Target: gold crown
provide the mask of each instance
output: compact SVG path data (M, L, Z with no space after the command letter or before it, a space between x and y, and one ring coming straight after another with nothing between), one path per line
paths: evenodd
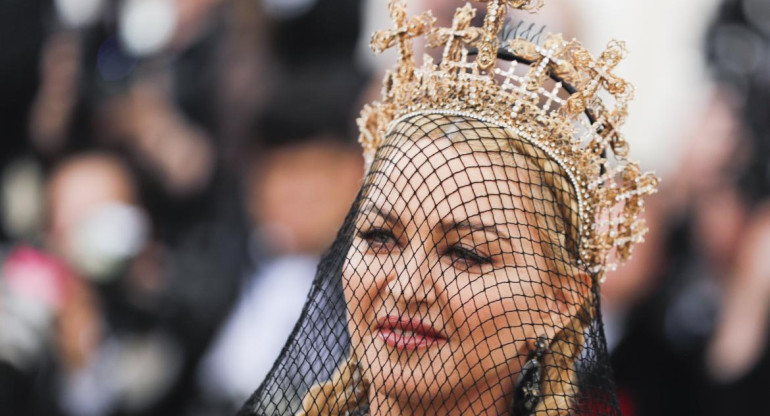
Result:
M371 45L376 54L394 46L398 48L398 64L385 77L381 100L365 106L358 120L361 141L368 170L377 149L398 121L419 114L443 114L469 117L510 129L519 137L542 149L564 169L577 194L580 223L580 263L603 279L606 270L612 270L629 257L634 243L642 241L647 229L640 215L644 208L642 197L657 191L658 178L652 173L641 173L638 163L628 161L628 144L617 129L627 118L627 104L633 96L633 86L611 72L625 55L624 44L613 40L597 60L576 40L566 41L558 34L548 35L542 45L521 37L510 40L500 40L508 7L530 10L539 8L543 0L481 0L488 5L482 28L470 26L477 10L468 3L456 10L451 28L434 27L435 20L429 11L408 19L405 0L390 0L388 7L396 28L374 33ZM437 64L426 54L419 68L413 60L413 39L426 36L428 48L443 47L442 60Z

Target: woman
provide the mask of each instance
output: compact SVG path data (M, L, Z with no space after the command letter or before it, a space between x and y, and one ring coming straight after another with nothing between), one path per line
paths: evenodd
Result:
M598 284L606 269L629 256L631 246L645 231L637 217L642 209L641 197L654 191L657 180L626 161L627 147L615 128L622 123L632 87L611 73L623 50L614 44L596 61L578 43L551 36L540 46L508 29L514 40L498 40L508 6L523 7L524 1L489 1L483 27L469 26L476 12L470 5L458 9L451 29L435 28L429 13L407 20L404 1L389 2L396 29L377 33L373 39L375 50L398 46L399 66L386 77L383 100L366 107L360 119L361 139L368 164L364 185L330 253L323 259L303 316L267 380L242 410L243 415L467 415L519 415L618 414L598 311ZM442 61L435 65L428 57L420 69L412 61L411 38L427 34L429 46L442 47ZM611 96L614 107L602 105L599 95Z

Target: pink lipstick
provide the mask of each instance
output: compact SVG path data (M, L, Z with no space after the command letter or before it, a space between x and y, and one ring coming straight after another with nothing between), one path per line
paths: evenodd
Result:
M404 317L394 316L388 316L381 318L378 322L378 336L384 340L386 344L397 349L412 350L429 347L440 342L444 342L448 339L439 331L418 319L412 319Z

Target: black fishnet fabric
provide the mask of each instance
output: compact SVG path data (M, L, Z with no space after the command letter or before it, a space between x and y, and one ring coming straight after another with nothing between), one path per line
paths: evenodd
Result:
M578 266L578 217L575 191L560 166L536 147L498 127L471 118L420 114L397 123L382 145L334 245L321 262L303 314L269 376L242 409L239 415L619 415L600 317L597 279ZM515 397L525 397L524 390L535 393L532 400L516 402ZM545 340L546 350L536 350L537 339ZM539 366L525 364L540 353Z

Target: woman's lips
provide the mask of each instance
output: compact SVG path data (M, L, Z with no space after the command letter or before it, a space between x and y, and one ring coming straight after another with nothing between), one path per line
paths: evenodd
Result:
M423 323L419 320L395 316L387 316L378 320L378 336L384 340L387 345L398 349L411 350L425 348L440 342L445 342L447 338L437 330L431 326Z

